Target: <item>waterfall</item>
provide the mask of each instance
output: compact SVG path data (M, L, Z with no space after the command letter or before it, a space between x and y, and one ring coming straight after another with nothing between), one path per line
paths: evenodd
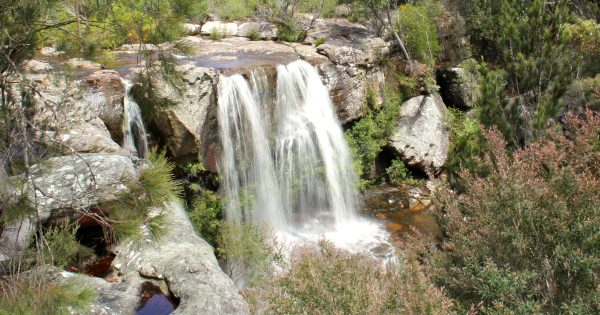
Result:
M277 229L300 226L314 219L331 223L339 223L353 218L359 201L356 189L356 181L349 153L327 89L322 83L318 72L309 64L303 61L297 61L290 64L277 66L277 82L274 100L264 70L252 71L247 81L241 74L220 78L218 114L222 152L218 167L223 180L227 218L233 220L252 220L256 222L265 222ZM269 112L268 103L274 101L275 110Z
M133 98L130 96L130 92L132 85L130 81L122 80L125 87L123 123L122 128L124 136L123 147L130 152L141 158L145 158L148 151L148 136L143 121L140 108Z

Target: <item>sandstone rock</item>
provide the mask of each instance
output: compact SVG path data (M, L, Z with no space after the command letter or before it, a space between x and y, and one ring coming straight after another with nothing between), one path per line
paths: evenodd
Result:
M156 83L159 87L158 91L161 97L167 98L178 105L168 109L156 119L156 126L161 138L164 142L167 149L176 161L183 162L199 158L202 162L207 153L209 144L217 141L216 97L214 89L216 85L216 75L213 70L196 66L192 64L185 64L176 68L183 73L184 84L179 91L171 85L161 80Z
M362 67L337 65L329 62L319 64L318 67L324 82L330 91L334 105L335 105L338 118L341 123L346 123L357 119L363 116L368 110L366 101L367 95L370 90L376 97L379 105L382 101L382 97L384 78L383 70L376 68L369 69Z
M370 60L368 55L362 50L347 46L338 46L326 43L321 45L317 49L317 51L328 57L332 61L337 64L349 65L364 64L374 60Z
M83 100L96 116L102 120L108 129L113 139L123 139L122 131L123 115L123 99L126 92L122 79L116 71L108 70L101 70L93 73L82 80L87 83L89 89L85 89L83 96Z
M202 25L201 34L205 35L209 35L214 32L220 32L224 36L236 36L238 32L238 25L235 23L226 23L218 21L209 21Z
M127 241L116 246L116 256L112 264L115 271L113 275L116 282L60 270L53 267L44 269L44 274L50 279L57 281L75 281L79 285L94 289L98 296L89 309L81 311L71 311L71 314L116 315L126 315L135 314L135 309L140 300L141 284L151 278L154 283L164 281L172 295L180 299L180 304L171 314L177 315L216 314L249 314L248 306L239 293L232 280L226 276L220 268L214 255L212 247L195 234L194 230L183 208L178 204L169 204L159 211L164 211L166 233L158 241L149 233L139 241Z
M103 67L98 63L80 58L73 58L66 61L66 65L72 68L88 70L99 70Z
M128 154L121 147L111 139L111 136L101 120L97 118L87 122L83 122L70 126L66 129L57 131L54 141L60 143L68 148L80 153L103 153Z
M164 279L168 285L170 292L181 300L178 308L171 314L249 314L248 306L239 294L232 280L226 276L220 268L210 245L196 235L192 226L184 210L180 204L173 203L164 207L167 232L157 241L149 234L138 245L133 242L118 245L116 249L117 255L112 264L127 281L135 283L143 281L142 277L158 279Z
M352 8L350 4L340 4L342 5L337 5L335 8L334 15L336 16L345 17L351 14Z
M259 34L261 39L272 39L277 38L278 32L277 26L273 24L265 22L259 22L261 23L253 22L247 22L242 24L238 26L237 36L246 37L250 37L251 33L255 30Z
M118 50L127 53L136 53L144 51L159 51L158 46L157 46L153 44L149 44L145 43L147 44L125 44L119 47Z
M58 56L66 53L63 51L58 50L54 47L45 47L40 50L40 54L44 56Z
M182 26L183 30L189 35L195 35L199 34L201 29L201 25L188 23L183 23Z
M437 81L440 86L440 94L448 106L466 109L472 108L481 96L480 95L478 80L479 78L475 75L470 73L463 68L457 67L437 71Z
M23 64L23 67L24 71L37 73L38 72L43 72L52 71L53 69L51 65L49 63L32 59L27 61Z
M446 161L448 152L450 130L446 120L447 110L440 96L433 93L433 95L416 97L409 100L402 104L401 113L401 117L395 132L389 141L389 145L395 149L405 162L412 166L418 167L432 177L439 172Z
M77 210L87 209L91 206L115 200L120 192L126 190L125 179L135 176L135 169L132 160L125 156L106 154L79 154L75 155L58 157L49 159L42 164L33 165L30 169L31 180L25 192L31 204L37 205L39 219L43 224L52 216L73 216ZM34 227L29 217L21 221L9 223L0 236L0 251L4 256L0 256L1 261L22 253L31 241L30 235ZM24 175L9 177L8 182L15 187L19 187L24 180Z
M323 54L328 56L331 61L337 64L345 64L371 66L380 58L386 55L389 50L388 46L384 40L376 36L374 32L360 24L350 22L346 19L337 18L339 19L320 19L315 22L312 29L308 33L307 40L321 38L325 39L325 44L319 46L318 51Z

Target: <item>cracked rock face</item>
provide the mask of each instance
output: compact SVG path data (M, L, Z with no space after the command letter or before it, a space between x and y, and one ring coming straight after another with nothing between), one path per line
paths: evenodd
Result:
M107 154L79 154L48 159L41 164L34 165L30 168L31 182L26 192L30 203L37 206L40 221L43 223L52 217L78 217L78 211L88 209L93 206L116 200L118 194L126 190L125 179L135 176L136 172L132 160L126 156ZM28 217L21 221L13 222L7 225L0 236L0 261L19 255L26 249L31 240L29 236L34 227ZM8 182L17 190L24 178L23 174L9 178Z
M139 298L140 288L143 282L149 278L165 280L171 294L180 299L180 304L172 314L194 315L199 314L249 314L248 306L239 293L233 282L220 268L210 245L196 235L184 209L177 203L167 204L162 210L165 215L167 232L156 241L149 233L139 242L127 242L118 245L115 250L117 255L113 261L113 266L118 272L117 282L110 283L103 279L63 272L65 278L75 277L83 283L97 289L98 297L92 308L81 314L133 314Z
M448 152L450 127L447 121L447 109L440 96L436 94L415 97L402 104L400 120L396 129L388 144L395 149L397 154L401 156L406 163L422 170L431 178L438 173L446 162Z
M177 162L186 162L199 158L202 162L210 143L217 143L216 110L217 103L215 93L216 75L213 70L191 64L185 64L176 68L183 73L184 84L178 90L168 83L160 81L156 84L161 87L158 91L161 97L171 100L177 105L162 112L156 120L156 126L161 138L165 141L165 145L167 149Z

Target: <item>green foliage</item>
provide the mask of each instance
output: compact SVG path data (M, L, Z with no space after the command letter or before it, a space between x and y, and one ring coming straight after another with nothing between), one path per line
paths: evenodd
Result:
M221 40L224 36L224 32L220 29L216 27L211 29L209 36L211 40Z
M352 254L336 249L330 244L322 242L318 253L313 249L305 249L304 254L293 261L288 271L283 272L261 287L244 292L250 301L261 301L252 305L256 312L264 307L264 313L297 314L450 314L448 299L423 276L419 264L414 257L407 257L401 261L399 270L395 270L391 267L384 267L366 257L356 254Z
M208 0L173 0L172 4L173 12L176 16L183 17L187 18L190 22L194 23L198 23L206 19L208 15Z
M432 267L427 271L439 286L443 286L459 305L458 313L465 313L477 305L484 314L528 314L532 313L551 314L597 314L600 310L600 292L597 285L600 272L600 198L598 192L600 188L600 148L598 137L600 130L600 116L588 111L583 118L573 115L567 115L564 134L550 131L545 138L513 153L507 152L506 143L498 131L489 131L486 136L489 146L482 161L490 172L484 179L474 172L463 172L462 177L466 188L464 194L458 196L442 192L443 209L438 215L446 237L441 250L432 251L425 261Z
M222 224L224 207L219 195L208 190L203 190L198 194L201 195L193 201L192 208L188 210L188 215L193 225L202 238L214 247L218 244L216 243L220 228Z
M570 111L575 111L582 112L586 109L589 109L600 112L600 75L595 76L597 77L578 80L574 81L567 89L564 99L566 109Z
M581 75L589 75L593 76L600 73L600 65L597 61L597 56L600 55L600 24L592 20L579 20L574 23L567 23L563 24L563 27L565 35L569 44L569 48L573 51L575 62L579 69L578 74Z
M479 121L456 109L449 109L449 110L449 117L451 129L450 138L450 145L448 153L448 158L445 165L445 169L448 175L448 180L451 185L458 189L465 188L460 186L460 170L468 170L474 173L484 175L485 171L480 159L486 148L486 141L482 131Z
M552 5L542 0L525 1L505 0L502 5L499 26L501 30L499 40L507 70L506 77L507 81L506 92L507 97L513 97L514 103L507 103L510 111L517 111L522 120L520 123L510 119L511 129L505 136L516 144L535 140L547 126L548 122L557 117L563 106L562 97L572 77L570 65L570 56L562 27L568 16L568 12L565 0L558 1ZM495 120L493 124L501 124L505 123ZM507 107L502 107L502 111L507 111ZM483 110L487 110L484 103Z
M70 264L74 264L78 265L87 259L94 256L94 253L92 249L82 245L76 240L76 234L78 227L76 225L69 227L61 227L57 226L47 229L44 234L43 256L47 263L60 267L65 267Z
M314 45L317 47L323 44L325 44L326 41L325 38L321 37L315 40Z
M358 175L363 177L369 173L374 160L383 147L387 143L387 139L394 131L399 114L402 101L402 97L390 88L387 88L384 104L380 110L373 110L355 124L345 132L345 137L348 144L353 155L355 167ZM371 99L366 102L374 104L374 95L371 95ZM364 181L362 185L368 184Z
M386 170L388 177L390 182L397 185L404 183L411 185L419 183L411 177L411 173L402 160L398 159L394 159L391 164Z
M280 260L280 254L272 240L272 235L266 226L257 224L252 222L240 222L226 221L222 223L218 237L218 251L221 257L226 259L225 271L234 281L239 286L252 285L272 271L275 263Z
M307 36L307 32L300 27L296 21L289 21L286 23L282 23L278 25L278 39L282 41L289 42L300 42L304 40Z
M128 191L121 193L119 197L113 206L109 214L109 218L114 236L116 240L127 238L138 238L142 236L142 226L148 227L155 237L159 237L161 232L162 212L157 215L150 212L154 209L161 208L165 203L173 200L179 197L182 191L181 183L174 178L173 173L175 165L168 161L164 152L160 153L151 150L148 156L149 164L141 171L136 179L132 180L127 183Z
M53 282L41 276L33 276L29 274L27 275L7 276L0 279L0 285L3 289L0 293L0 314L13 315L37 315L52 314L63 315L70 314L74 311L85 311L94 299L96 294L94 290L86 287L73 280L62 282Z
M234 20L241 19L249 17L253 17L256 13L257 5L260 1L258 0L213 0L211 4L211 9L213 13L226 20Z
M261 35L259 30L255 27L251 29L250 30L248 36L252 41L257 41L261 40Z
M426 7L405 4L399 7L398 12L398 17L394 26L402 36L411 55L415 59L431 66L435 65L441 52L436 25L429 11Z
M485 56L487 60L494 61L500 54L500 50L497 44L497 40L500 30L498 27L498 19L502 2L500 1L478 0L450 0L451 5L457 8L465 20L466 34L469 39L474 51L475 56Z

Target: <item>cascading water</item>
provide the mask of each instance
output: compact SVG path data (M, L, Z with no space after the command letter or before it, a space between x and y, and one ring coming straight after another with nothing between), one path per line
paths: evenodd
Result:
M145 158L148 151L148 138L143 121L140 108L133 98L130 96L130 92L132 85L128 80L122 80L125 87L123 125L122 127L124 136L123 145L125 149L141 158Z
M250 73L249 80L240 75L220 78L218 113L222 151L219 163L219 171L223 179L223 192L225 197L227 219L236 221L249 220L260 223L266 222L279 234L283 234L294 243L325 238L342 247L352 250L360 248L367 250L387 242L388 234L382 227L374 222L359 218L357 212L360 202L356 186L356 179L347 145L344 140L343 133L334 111L328 91L315 68L303 60L278 66L275 96L270 93L267 77L264 71L256 70ZM274 110L270 110L270 104L274 104Z

